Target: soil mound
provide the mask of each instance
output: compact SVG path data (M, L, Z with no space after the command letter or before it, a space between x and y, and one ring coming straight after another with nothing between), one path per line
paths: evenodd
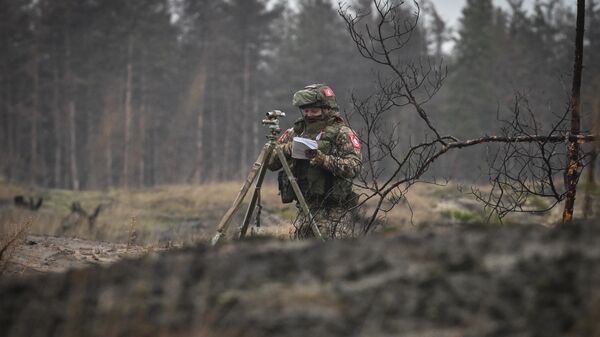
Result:
M138 260L124 260L109 266L100 266L26 278L0 281L0 335L7 336L418 336L600 336L600 228L590 223L550 230L539 226L528 226L493 228L482 226L432 228L404 235L322 243L316 242L251 241L224 245L215 249L204 246L168 252Z

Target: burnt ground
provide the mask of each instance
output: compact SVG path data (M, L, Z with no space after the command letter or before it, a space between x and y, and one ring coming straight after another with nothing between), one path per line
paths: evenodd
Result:
M433 227L408 234L324 243L273 241L264 239L224 245L216 248L202 246L171 251L134 260L123 260L108 266L99 265L57 273L0 280L0 336L313 336L545 336L600 336L600 227L591 222L554 229L537 226L491 227L487 226Z

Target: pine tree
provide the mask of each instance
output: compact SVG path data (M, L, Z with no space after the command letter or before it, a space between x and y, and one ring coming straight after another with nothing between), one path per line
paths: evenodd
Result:
M188 1L183 3L185 9L181 24L183 32L184 62L191 75L186 81L187 90L184 107L186 114L194 116L195 121L189 121L188 125L194 125L191 135L194 146L190 151L194 153L195 161L188 175L190 180L198 183L206 180L227 179L244 174L257 150L255 140L260 139L258 135L259 111L258 102L263 100L262 86L266 56L265 49L273 38L272 22L281 13L281 6L275 6L267 10L267 2L263 0L240 1L233 0L221 3Z
M596 0L590 0L587 11L587 30L586 32L588 43L585 50L584 59L584 81L583 102L584 106L583 111L590 111L584 117L587 121L582 125L590 125L590 129L595 133L600 131L600 97L597 96L600 89L600 64L598 63L600 59L600 6Z
M28 111L26 111L26 100L22 91L31 89L31 84L25 68L30 58L29 54L31 39L30 18L25 1L9 1L1 0L0 5L2 9L0 13L0 43L3 47L3 51L0 55L0 108L2 155L2 172L8 181L20 181L29 176L27 168L27 159L30 148L22 144L30 144L30 139L24 139L23 135L28 135L29 125Z
M463 135L467 137L488 132L496 116L496 109L498 98L495 93L495 88L498 84L495 80L493 70L496 64L497 49L495 43L499 30L494 13L494 8L491 0L468 0L463 10L460 22L459 38L456 44L456 58L451 67L450 77L447 84L452 98L451 105L446 113L446 119L447 125L453 125L449 120L462 121L456 126L455 133Z

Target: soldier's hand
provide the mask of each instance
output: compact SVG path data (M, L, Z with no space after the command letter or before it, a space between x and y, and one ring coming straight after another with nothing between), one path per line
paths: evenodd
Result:
M307 149L309 150L305 150L305 156L309 159L313 159L318 154L319 150L315 149Z
M331 149L331 145L330 141L324 140L317 140L318 148L319 151L329 154Z
M276 145L281 149L283 153L287 158L291 158L292 148L292 143L290 142L286 142L288 143L280 144Z
M318 147L317 149L313 149L305 150L305 154L307 158L311 160L320 155L322 156L329 151L330 147L330 142L325 140L317 140Z
M321 167L323 167L324 163L325 163L326 155L324 154L319 150L311 150L309 151L313 151L316 153L310 159L310 164L314 166Z

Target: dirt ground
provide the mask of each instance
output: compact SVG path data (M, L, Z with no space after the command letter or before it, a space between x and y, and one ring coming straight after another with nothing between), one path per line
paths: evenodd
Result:
M345 240L323 243L311 241L279 241L265 238L227 244L214 248L203 245L164 252L138 259L125 259L107 266L94 266L62 272L0 280L0 336L34 336L217 336L221 337L332 336L484 337L519 336L561 337L566 336L600 336L600 248L600 227L594 222L551 229L540 226L440 225L401 234L387 233L357 240Z
M232 184L209 187L163 187L148 191L118 191L98 192L42 191L46 201L40 211L22 210L12 205L9 196L24 190L0 191L0 235L25 227L24 235L2 257L0 267L0 336L203 336L207 337L302 336L397 336L422 337L467 336L583 336L600 337L600 249L600 229L595 222L556 227L557 212L540 215L517 214L502 222L485 222L486 212L458 188L418 186L407 195L410 204L401 204L386 215L387 224L371 237L324 243L288 240L294 208L279 204L273 186L267 188L261 228L245 242L226 241L216 249L206 244L239 187ZM77 199L87 211L99 204L105 205L94 225L70 212L68 205ZM530 207L545 206L537 199ZM240 213L231 228L242 219Z
M63 272L72 268L81 268L96 265L107 265L125 258L136 258L152 254L165 249L163 248L148 248L140 246L88 240L76 238L33 235L29 235L13 250L2 275L3 277L24 276L54 272Z
M27 236L16 243L14 251L0 259L0 275L26 275L53 272L63 272L72 267L77 268L98 264L105 265L130 257L135 258L174 247L188 246L208 242L215 232L218 221L228 208L240 188L235 182L204 186L168 186L136 191L86 191L40 190L4 185L0 190L0 247L11 227L27 225ZM480 223L486 220L486 214L481 205L474 201L469 193L452 184L446 186L417 185L407 194L406 202L402 203L385 215L386 224L378 230L387 233L411 232L429 224L459 224ZM289 239L296 208L290 204L284 205L280 203L275 186L265 185L260 229L252 225L249 232L253 235ZM550 226L561 216L556 212L549 212L543 215L515 214L505 219L503 225L534 223ZM17 194L44 197L44 203L40 210L34 211L15 207L10 197ZM102 205L99 216L93 224L70 210L69 205L79 201L84 209L90 211L98 205ZM240 221L246 207L242 207L231 227L230 237Z
M4 190L0 192L0 240L16 230L25 233L5 252L0 270L0 336L200 336L204 337L335 336L405 336L412 337L475 336L600 336L597 318L600 313L600 229L595 222L555 227L556 214L512 216L502 223L483 221L487 213L459 189L420 186L411 191L406 202L386 215L387 224L371 237L322 243L288 240L293 209L279 203L274 189L267 187L262 226L256 235L242 242L226 240L216 248L206 244L239 187L231 184L222 186L164 187L151 190L93 192ZM15 193L38 193L47 200L38 212L14 207L9 197ZM86 211L105 204L95 224L71 212L68 205L78 200ZM530 206L543 205L538 199Z

